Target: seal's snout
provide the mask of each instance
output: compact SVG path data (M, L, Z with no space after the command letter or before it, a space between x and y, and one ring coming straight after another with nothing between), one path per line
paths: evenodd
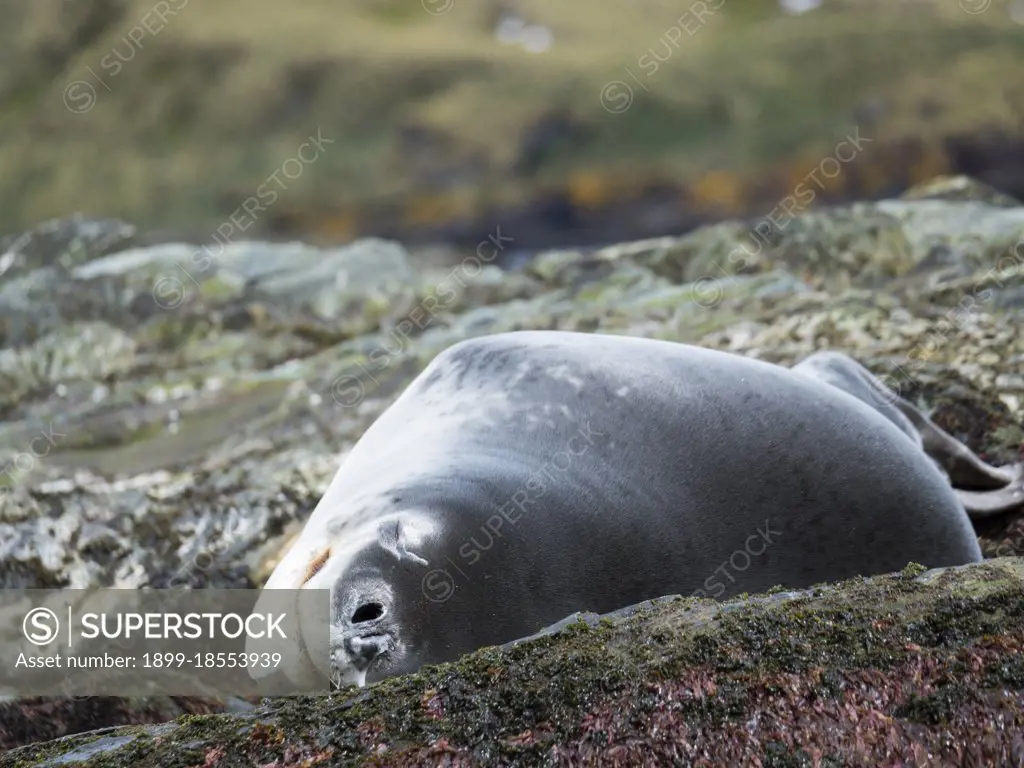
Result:
M394 644L392 639L385 629L381 620L386 616L387 610L383 603L373 600L364 600L355 608L348 620L349 627L345 633L344 649L351 663L360 670L365 670L377 659L391 650Z
M340 684L353 683L361 687L365 685L366 676L371 667L391 659L400 647L399 636L392 620L389 598L379 589L353 590L346 599L337 604L332 635L332 675Z
M345 641L345 649L352 665L361 671L365 671L377 659L391 650L392 642L388 635L380 634L381 635L358 636L352 636Z

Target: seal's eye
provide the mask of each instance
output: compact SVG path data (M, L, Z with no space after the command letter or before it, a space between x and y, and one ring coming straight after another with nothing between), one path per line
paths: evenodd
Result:
M369 622L380 618L383 614L383 605L375 603L367 603L359 606L353 614L351 618L352 623L360 623Z

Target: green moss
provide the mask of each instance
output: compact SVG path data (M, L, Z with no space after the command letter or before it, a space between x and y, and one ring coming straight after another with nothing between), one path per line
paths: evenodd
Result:
M964 686L957 683L953 683L942 687L934 692L925 696L920 696L912 694L904 704L897 708L894 714L898 717L928 725L940 725L949 721L953 715L972 695L971 691Z
M242 287L232 282L228 282L216 276L212 276L202 281L200 285L200 296L203 301L212 305L217 305L225 303L240 296L243 291Z
M37 765L49 759L55 758L96 741L102 737L102 733L77 735L50 742L45 745L34 745L26 750L26 754L20 756L11 764L11 768L25 768Z
M910 562L899 574L904 578L913 579L919 576L923 573L927 571L927 567L915 562Z
M1024 690L1024 657L1005 659L988 667L984 680L986 685L990 687L1005 687L1020 691Z
M934 609L916 621L909 622L905 627L907 639L922 646L954 647L964 644L967 638L1004 632L1007 625L1012 623L1024 614L1024 596L1018 588L1002 590L979 599L974 598L946 597L938 599Z

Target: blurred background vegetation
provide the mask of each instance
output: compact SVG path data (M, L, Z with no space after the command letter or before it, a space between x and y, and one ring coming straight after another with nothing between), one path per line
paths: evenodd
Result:
M117 217L175 236L205 240L277 171L277 199L231 237L297 238L336 244L364 234L394 236L408 243L475 243L498 225L524 248L591 244L678 232L723 216L766 214L850 134L870 139L869 147L815 195L814 204L888 196L941 173L969 173L1013 195L1024 196L1024 23L1024 2L996 0L613 0L603 3L559 0L0 0L0 235L73 213ZM318 131L326 140L312 162L281 168Z

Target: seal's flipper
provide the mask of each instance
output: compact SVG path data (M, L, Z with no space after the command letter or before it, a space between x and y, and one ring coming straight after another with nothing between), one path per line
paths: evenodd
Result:
M915 406L901 398L896 400L895 405L914 427L920 436L924 450L943 467L955 487L976 490L993 490L1002 488L1013 481L1020 473L1021 465L999 468L989 465L976 456L970 449L937 426Z
M1024 463L1005 467L995 467L984 462L965 445L939 427L920 410L888 387L884 382L851 358L841 353L826 351L813 354L793 367L794 371L834 386L859 399L890 420L919 445L946 476L972 519L981 519L1024 506Z
M972 519L976 520L1000 514L1024 507L1024 462L1011 467L1000 468L998 471L1016 472L1014 476L1006 486L995 490L975 491L959 489L954 489L958 497Z

